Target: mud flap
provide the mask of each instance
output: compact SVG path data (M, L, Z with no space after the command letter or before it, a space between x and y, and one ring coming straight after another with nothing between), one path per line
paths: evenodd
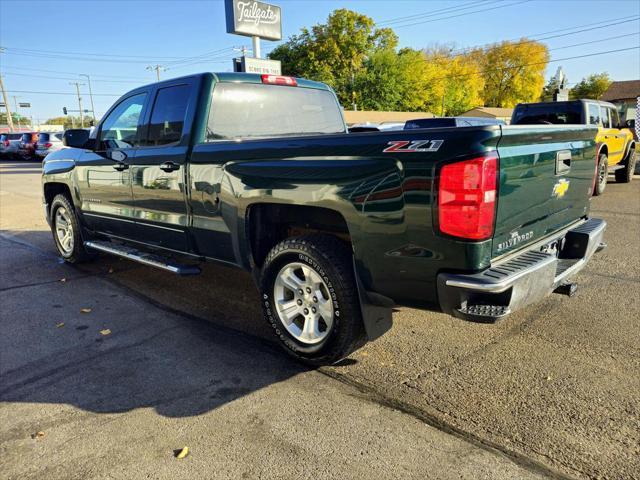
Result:
M369 341L376 339L392 328L392 309L394 302L390 299L381 295L371 292L367 292L362 284L356 269L355 260L354 263L354 275L356 282L359 297L361 312L366 333Z

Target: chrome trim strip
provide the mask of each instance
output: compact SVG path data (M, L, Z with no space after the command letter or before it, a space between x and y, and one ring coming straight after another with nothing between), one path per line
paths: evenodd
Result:
M128 223L135 223L134 221L126 219L116 217L112 217L91 213L87 213L89 212L81 211L82 215L90 216L98 218L103 218L103 219L120 221Z
M168 230L169 230L181 233L185 233L184 230L177 229L158 225L145 223L143 222L138 221L134 223L137 223L138 225L152 227Z

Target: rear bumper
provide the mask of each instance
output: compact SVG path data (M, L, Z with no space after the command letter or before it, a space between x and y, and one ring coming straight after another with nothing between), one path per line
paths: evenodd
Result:
M472 274L442 273L438 275L438 295L441 308L445 313L468 320L492 322L521 308L544 298L582 269L593 255L605 246L602 242L607 223L600 219L589 219L551 239L545 245L555 243L558 247L556 251L546 251L540 246L504 260L481 272Z

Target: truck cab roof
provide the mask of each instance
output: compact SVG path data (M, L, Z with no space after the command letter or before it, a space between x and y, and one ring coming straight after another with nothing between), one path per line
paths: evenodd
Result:
M152 87L158 87L167 84L175 84L176 81L197 79L200 80L206 77L210 77L214 83L242 83L259 84L263 83L262 74L231 72L204 72L202 73L172 78L140 86L128 92L124 96L128 96L139 91L148 89ZM289 77L295 79L297 87L308 88L331 91L330 87L323 83L297 77Z

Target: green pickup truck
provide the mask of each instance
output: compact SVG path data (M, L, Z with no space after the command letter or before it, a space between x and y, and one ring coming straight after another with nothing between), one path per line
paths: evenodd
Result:
M207 73L161 82L133 90L118 100L91 134L73 129L65 133L66 148L46 156L42 174L44 208L60 256L72 264L106 252L183 275L198 274L200 261L216 261L252 272L260 293L264 314L283 346L297 358L311 364L333 363L390 328L394 304L444 312L467 321L493 322L555 291L571 295L576 286L570 280L603 245L604 221L588 217L596 163L596 129L588 126L473 126L348 134L335 93L322 83L290 77L231 73Z

